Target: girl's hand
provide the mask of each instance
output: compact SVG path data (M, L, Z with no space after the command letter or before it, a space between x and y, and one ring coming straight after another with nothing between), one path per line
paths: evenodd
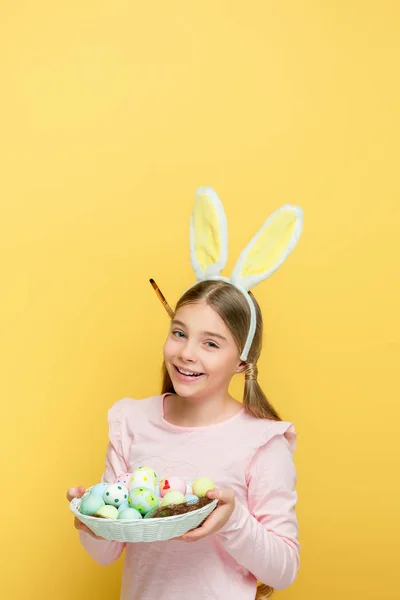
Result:
M188 542L197 541L220 530L227 522L231 516L235 507L235 496L233 490L228 488L224 489L219 489L215 488L207 493L208 498L219 500L217 507L200 527L185 534L178 539Z
M67 492L67 499L70 503L73 498L78 498L83 495L85 491L85 487L81 486L70 488ZM82 531L90 535L96 539L103 540L104 538L97 536L84 524L75 517L74 525L77 530Z
M77 486L79 487L74 487L69 489L67 492L67 500L71 503L72 499L81 497L85 493L85 489L87 489L83 486Z

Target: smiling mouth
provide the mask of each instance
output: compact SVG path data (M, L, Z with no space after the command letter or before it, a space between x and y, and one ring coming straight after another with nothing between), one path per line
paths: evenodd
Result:
M202 376L205 373L199 373L187 370L181 369L174 365L174 367L178 373L184 376L193 378L194 379Z

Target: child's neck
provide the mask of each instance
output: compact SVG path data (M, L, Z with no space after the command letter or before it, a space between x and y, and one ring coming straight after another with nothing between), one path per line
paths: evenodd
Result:
M164 400L164 418L172 424L183 427L198 427L210 425L225 421L242 410L243 405L227 393L204 399L191 399L183 398L177 395L167 395Z

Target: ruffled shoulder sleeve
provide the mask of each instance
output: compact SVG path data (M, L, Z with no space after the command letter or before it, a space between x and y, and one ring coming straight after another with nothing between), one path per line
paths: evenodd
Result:
M293 454L296 448L296 438L297 436L293 422L265 420L263 420L263 425L259 440L260 444L260 447L265 445L275 438L284 438L287 442L289 448L292 454Z
M135 421L133 417L137 401L130 398L123 398L115 403L108 412L109 436L109 440L106 457L106 466L102 481L111 482L115 482L119 476L129 471L129 455L131 446L134 440L134 436L131 424Z
M251 435L251 451L248 459L249 467L255 456L262 450L263 453L268 452L268 449L276 445L285 446L291 455L295 453L297 436L293 422L283 421L276 421L265 419L258 419L251 417L250 427L248 431Z

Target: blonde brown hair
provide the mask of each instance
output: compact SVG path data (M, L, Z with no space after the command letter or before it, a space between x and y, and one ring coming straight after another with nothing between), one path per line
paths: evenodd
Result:
M223 281L210 281L206 280L197 284L184 293L177 303L175 312L185 305L192 304L200 301L204 301L215 310L222 319L232 335L240 353L245 345L250 323L250 311L249 306L243 294L232 285ZM261 310L254 296L249 293L256 309L257 321L255 336L246 361L243 405L248 412L258 418L264 418L278 421L281 420L277 412L269 402L258 382L257 377L258 373L257 364L262 348L262 342L263 324ZM165 363L163 363L162 373L163 377L162 388L162 393L175 393L172 382L167 371ZM261 583L258 587L255 600L265 600L272 595L274 589Z

